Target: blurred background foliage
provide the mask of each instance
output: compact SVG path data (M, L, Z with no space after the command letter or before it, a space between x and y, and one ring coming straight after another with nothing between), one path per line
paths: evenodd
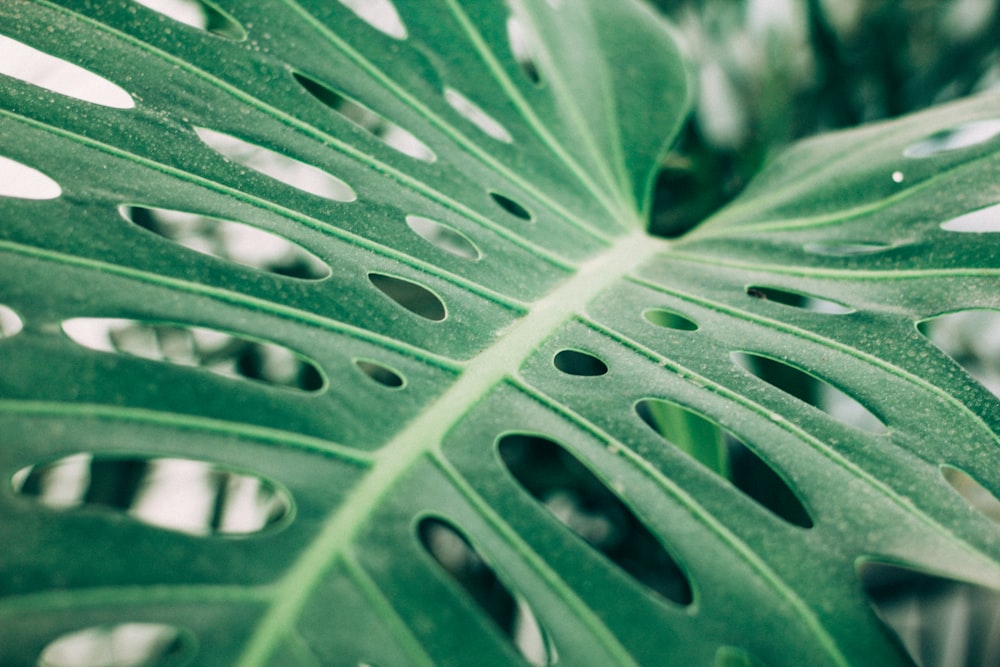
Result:
M651 232L668 237L679 236L733 198L773 154L792 141L813 134L906 114L932 105L1000 86L1000 11L997 0L649 0L676 24L695 68L696 105L673 151L666 158L656 187Z

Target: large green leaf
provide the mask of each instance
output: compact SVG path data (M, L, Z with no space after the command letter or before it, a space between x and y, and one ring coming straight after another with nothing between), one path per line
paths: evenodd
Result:
M17 314L0 343L0 545L0 663L10 664L135 664L260 665L674 664L903 665L910 659L870 606L857 570L866 561L893 563L992 588L1000 587L1000 532L947 483L943 464L1000 490L999 401L921 333L917 323L955 310L1000 308L993 236L941 228L941 223L996 203L997 140L986 123L947 137L935 133L993 115L996 99L976 99L908 119L807 142L776 160L738 202L682 239L668 243L643 233L650 180L686 109L686 73L667 29L638 2L594 0L188 3L209 19L192 27L133 2L6 0L0 7L0 33L101 76L132 96L119 104L83 101L16 78L0 77L0 163L10 178L30 166L59 185L0 198L0 303ZM160 209L243 223L289 239L318 257L328 270L288 277L194 251L135 224ZM208 147L220 132L317 167L341 180L321 197L263 174L278 157L250 169ZM227 334L227 345L261 355L259 342L283 347L294 374L214 367L220 354L191 345ZM822 382L839 388L873 413L866 422L823 412L802 399ZM257 525L227 524L228 505L246 487L263 506ZM125 319L104 351L73 327ZM59 651L133 651L138 657L60 663ZM740 459L755 462L764 490L740 482ZM587 521L619 535L629 554L579 525ZM490 586L511 592L499 606L485 600ZM156 492L168 500L155 511L138 507ZM509 36L512 15L530 47ZM188 523L191 503L211 518Z

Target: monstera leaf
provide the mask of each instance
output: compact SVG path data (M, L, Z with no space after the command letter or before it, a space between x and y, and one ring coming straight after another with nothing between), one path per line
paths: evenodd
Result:
M0 33L57 72L46 80L17 73L7 58L0 89L0 654L3 665L805 665L908 665L908 649L879 616L876 591L905 584L910 576L1000 589L1000 531L969 492L1000 489L998 399L934 341L936 317L999 308L996 203L1000 199L996 99L975 99L910 118L806 142L775 160L738 201L681 239L666 241L645 234L651 179L687 108L686 69L666 26L632 0L322 0L175 2L5 0L0 6Z

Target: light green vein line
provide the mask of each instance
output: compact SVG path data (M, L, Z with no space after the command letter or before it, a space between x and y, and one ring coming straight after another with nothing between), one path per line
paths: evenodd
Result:
M964 544L970 552L982 557L984 568L996 570L996 566L991 557L914 507L912 503L863 469L847 459L823 441L786 419L776 421L771 418L772 411L736 392L687 368L632 340L604 326L592 321L586 321L587 325L596 331L624 345L640 351L686 379L746 408L789 432L840 467L882 493L907 514L914 517L939 534L954 542ZM901 369L855 349L792 327L778 326L774 328L799 335L821 344L825 344L842 352L870 362L886 371L927 391L946 403L956 407L985 432L996 443L1000 444L1000 438L973 412L951 395ZM688 298L682 292L667 291L678 298L712 308L711 303L700 299ZM991 578L992 586L1000 586L1000 569ZM762 324L774 321L747 316L746 318ZM718 308L723 312L729 312L727 308Z
M595 197L599 199L606 210L613 216L629 213L636 220L635 206L623 201L611 201L605 198L605 190L597 183L591 180L583 168L553 135L537 115L512 81L482 36L455 0L448 0L448 5L475 49L487 66L493 77L510 99L521 115L544 143ZM606 163L593 143L589 132L582 125L578 127L579 135L592 154L596 164L608 181L607 193L616 194L629 191L621 183L617 184L608 172ZM613 115L609 120L609 125L615 127L615 119ZM563 96L563 103L571 98ZM568 105L575 110L576 105ZM611 142L618 148L616 142Z
M854 207L826 214L758 223L741 224L720 227L711 219L698 226L678 241L678 245L707 239L749 236L757 239L762 232L782 232L806 229L812 229L850 221L871 213L875 213L905 199L908 192L895 195L872 204Z
M358 466L370 466L374 460L373 454L334 443L324 439L257 425L141 408L112 406L99 404L65 403L50 401L20 400L2 399L0 403L0 414L74 418L93 418L131 423L152 424L191 431L223 435L322 454Z
M269 591L267 587L240 585L188 585L167 584L161 585L109 587L89 587L50 591L0 598L0 618L40 612L51 612L54 608L63 611L93 607L155 606L159 604L212 603L226 603L267 602Z
M716 235L713 228L717 221L761 211L792 196L814 188L819 174L835 172L840 163L858 159L855 154L841 152L844 157L832 159L793 182L779 185L779 189L772 189L765 193L738 199L714 215L701 226L707 231L705 238ZM886 198L841 212L816 216L823 224L838 219L842 214L846 220L854 215L851 211L871 209L876 211L888 202L900 200L920 189L923 185L936 178L936 176L909 186ZM813 138L823 140L824 135ZM803 143L808 143L812 140L806 139ZM767 176L764 171L761 176Z
M606 443L615 443L626 458L671 496L695 518L727 545L769 584L772 588L798 615L835 662L843 667L849 667L847 660L826 628L800 596L745 543L683 489L623 442L619 441L579 414L556 402L552 398L522 381L516 381L520 390L595 436ZM619 342L628 342L633 349L642 347L614 333L595 326L594 330L607 335ZM643 351L659 360L668 361L651 351ZM673 363L674 368L682 368Z
M577 136L581 139L612 191L619 195L627 194L630 190L617 184L613 171L604 158L602 151L596 143L577 101L578 97L571 93L571 86L568 85L561 69L555 66L555 61L550 55L545 43L536 44L538 52L536 56L548 64L547 70L549 74L547 81L552 88L564 111L570 116L573 127L575 127ZM619 204L632 216L636 216L635 204L623 199L619 199ZM523 3L518 0L510 0L522 8L522 14L528 14L523 9Z
M546 248L539 246L516 234L509 228L495 222L438 190L430 187L420 179L414 178L334 136L328 134L248 94L220 79L174 56L102 23L59 7L49 6L55 10L67 13L101 31L113 35L119 39L156 56L176 67L190 73L224 91L231 96L303 133L337 149L380 173L384 174L445 207L465 216L514 244L531 251L547 261L558 264L565 264L563 260ZM529 183L522 186L562 215L581 231L595 238L606 241L610 239L560 206L537 193ZM477 151L476 155L515 182L519 182L512 174L485 152ZM369 72L401 97L410 98L373 67ZM429 110L419 107L420 112L430 115ZM358 65L364 67L365 61L359 57ZM452 137L459 141L462 137Z
M397 97L428 120L443 133L481 161L495 170L510 182L514 183L561 215L579 229L591 236L606 241L612 241L611 237L581 219L502 163L469 139L462 133L404 90L360 54L293 0L285 0L286 4L299 14L330 42L363 70L393 93ZM609 212L614 216L615 211L609 208Z
M201 284L155 274L131 268L4 241L0 241L0 251L7 249L13 253L71 266L89 269L131 279L158 287L168 288L259 311L303 324L307 324L357 339L377 344L383 347L412 357L444 369L454 371L460 368L454 361L419 348L401 343L395 339L305 311L288 307L271 301Z
M439 278L468 291L511 309L516 309L522 306L520 302L455 274L442 271L439 266L418 259L304 215L296 211L250 195L245 192L161 163L150 160L34 120L12 114L0 109L0 116L12 117L16 122L20 122L125 160L138 163L149 168L199 185L206 188L247 202L252 205L279 213L346 243L369 251L374 254L390 258L398 262ZM571 268L571 265L561 262L559 268Z
M597 73L596 79L601 82L602 95L600 97L604 101L606 130L612 138L610 148L615 153L611 161L618 179L618 185L624 195L628 198L629 208L635 212L638 220L639 203L634 199L635 187L627 171L625 154L621 136L621 127L618 120L617 96L611 83L612 77L608 67L608 59L598 57L596 65ZM607 0L595 0L600 3ZM588 16L591 22L594 17Z
M420 460L437 447L449 430L493 388L508 377L566 320L582 310L595 296L665 247L667 242L650 238L638 231L621 239L607 252L585 263L578 273L534 305L532 312L514 324L504 337L466 364L465 372L450 387L378 452L375 466L351 491L343 503L327 517L316 538L278 583L279 592L269 610L260 620L237 667L264 667L284 634L293 626L318 583L337 559L350 548L355 537L400 479Z
M405 651L412 667L435 667L434 661L425 651L417 637L411 632L410 628L397 612L375 581L372 580L357 561L353 553L345 553L340 561L347 575L356 586L364 597L375 609L379 618L385 622L389 630L397 639L401 648Z
M740 261L727 258L703 255L671 250L670 259L677 259L714 267L723 267L809 278L814 277L847 280L909 280L931 278L987 278L1000 276L1000 268L883 269L885 270L873 270L816 268L798 265L782 265Z
M591 636L604 646L610 656L614 658L614 664L620 667L630 666L638 667L634 659L600 619L521 537L481 497L445 457L438 450L431 454L433 461L442 472L481 515L537 574L541 576L550 589L565 605L572 616L580 620ZM530 603L531 599L515 590Z

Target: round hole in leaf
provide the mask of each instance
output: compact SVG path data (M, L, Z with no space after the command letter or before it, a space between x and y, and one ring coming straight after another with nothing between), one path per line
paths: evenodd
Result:
M369 273L368 277L371 283L383 293L402 307L423 318L434 321L442 321L446 316L446 310L443 302L430 290L414 282L405 279L378 273Z
M347 203L356 200L356 194L345 182L323 170L272 150L257 145L227 134L205 128L195 127L196 134L203 143L226 159L304 192L333 201Z
M311 392L320 391L327 383L317 365L286 347L265 341L254 340L212 329L174 324L115 318L72 318L61 323L63 332L77 344L92 350L129 355L176 365L198 367L222 376L245 379L281 387Z
M508 586L496 573L467 537L452 523L438 517L425 517L419 523L417 529L422 546L451 578L459 584L478 606L497 626L529 664L536 667L543 667L557 663L557 652L546 631L526 599Z
M6 197L33 200L45 200L57 198L61 195L62 189L56 181L40 171L9 158L0 156L0 197Z
M570 375L581 376L598 376L606 374L609 369L605 362L590 353L571 349L565 349L557 353L553 359L554 366L562 372Z
M366 376L378 383L389 388L400 388L404 386L405 382L401 375L389 367L373 361L362 359L357 359L354 363Z
M195 251L270 273L308 280L320 280L332 274L330 268L311 252L281 236L247 224L180 211L136 206L123 206L118 209L123 218L168 240Z
M48 644L38 658L37 667L180 667L191 664L196 652L196 644L191 634L171 625L156 623L122 623L114 625L93 626L62 635Z
M675 311L664 308L651 308L643 311L643 317L650 323L660 327L683 331L694 331L700 327L696 322L685 316Z
M408 227L416 234L436 247L449 253L465 259L476 260L480 258L481 254L476 246L463 234L445 224L420 216L408 215L406 219Z
M178 458L97 456L81 453L23 468L12 476L11 485L16 493L53 509L66 510L84 507L112 509L149 526L198 536L227 537L246 537L272 531L287 524L292 514L292 502L288 492L261 476L246 472L239 472L200 460Z
M199 0L135 0L140 4L173 20L209 33L235 41L243 41L247 36L247 31L230 15L224 12L213 4Z
M501 461L516 480L549 513L579 537L652 592L679 605L689 605L693 600L692 586L686 574L645 524L609 485L596 476L585 464L566 448L549 439L534 435L513 433L500 438L497 445Z
M9 338L18 334L23 328L23 321L15 311L3 304L0 304L0 339Z
M0 35L0 73L29 83L62 95L101 106L119 109L130 109L136 106L130 94L116 84L79 66L50 55L4 35Z
M903 152L904 156L911 158L925 158L978 145L987 142L1000 134L1000 119L988 119L966 123L959 126L938 132L908 146Z
M490 195L495 202L508 213L522 220L531 221L532 217L529 211L513 200L503 195L491 191Z

